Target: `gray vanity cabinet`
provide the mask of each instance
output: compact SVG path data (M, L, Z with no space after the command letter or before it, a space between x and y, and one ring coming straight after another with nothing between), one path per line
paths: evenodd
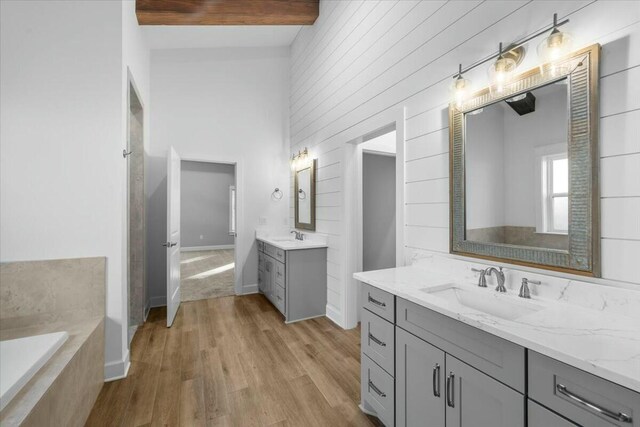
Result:
M441 427L445 426L445 353L441 350L405 331L400 328L396 327L396 425L406 427L412 426Z
M447 354L446 359L446 384L445 388L446 412L446 427L475 427L480 426L503 427L517 427L525 425L525 399L523 395L461 361Z
M284 316L287 323L314 317L325 315L327 294L326 285L326 248L310 248L290 250L285 250L258 240L258 289Z

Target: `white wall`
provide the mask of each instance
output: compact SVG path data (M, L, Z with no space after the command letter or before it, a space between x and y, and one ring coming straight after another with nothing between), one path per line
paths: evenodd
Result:
M127 322L126 245L126 165L121 153L126 144L126 65L140 72L144 81L145 66L139 40L134 40L133 2L31 1L27 2L1 2L1 73L0 83L1 103L0 218L0 251L2 261L107 256L106 377L124 375L128 358L126 335Z
M147 245L148 265L153 266L148 272L150 292L154 306L163 304L166 294L165 251L160 245L166 238L166 151L172 144L183 158L243 162L237 177L238 197L244 204L244 216L238 218L239 233L236 243L241 250L238 271L242 276L245 291L257 290L257 250L255 244L255 229L260 226L281 227L288 225L288 194L280 201L271 200L271 194L276 186L286 191L289 177L288 101L289 87L288 72L289 48L239 48L235 49L206 49L152 50L151 79L153 112L151 124L153 138L150 147L147 187L148 202Z
M639 135L640 82L640 10L634 2L610 1L604 2L572 1L550 2L502 1L428 2L406 1L324 1L320 5L320 15L314 26L303 29L292 46L291 83L291 133L292 151L308 146L318 159L318 230L329 235L328 268L329 306L332 319L343 325L346 276L344 262L344 191L342 155L345 143L388 124L393 113L404 107L406 116L405 177L412 183L405 184L405 238L407 258L415 251L449 252L448 187L448 87L459 63L467 65L494 52L498 43L514 40L548 25L554 12L572 20L565 28L573 33L576 48L596 42L603 44L600 95L601 137L602 253L603 277L640 285L640 271L634 265L640 256L640 226L637 222L640 203L640 144ZM536 66L535 41L529 48L521 70ZM468 77L481 87L486 84L486 67L480 67Z
M227 164L182 161L180 182L181 190L181 211L180 215L181 229L181 248L234 245L234 237L229 234L230 218L230 196L229 187L235 185L235 166Z

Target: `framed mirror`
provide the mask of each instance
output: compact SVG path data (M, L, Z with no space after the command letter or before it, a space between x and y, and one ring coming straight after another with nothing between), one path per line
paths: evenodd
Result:
M499 92L491 88L482 90L460 105L450 104L450 253L593 276L600 276L600 264L597 103L599 45L594 45L552 63L544 64L514 78Z
M295 228L315 231L315 199L316 195L315 182L316 159L314 159L306 165L296 169L295 172L294 198L295 202Z

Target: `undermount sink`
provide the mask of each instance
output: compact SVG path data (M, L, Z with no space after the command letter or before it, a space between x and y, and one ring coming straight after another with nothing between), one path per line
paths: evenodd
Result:
M489 288L483 289L467 286L463 286L451 283L438 286L421 289L424 292L447 301L450 307L459 309L464 312L470 309L507 320L514 320L523 316L534 313L544 308L544 307L528 300L524 300L520 301L511 296L499 293Z

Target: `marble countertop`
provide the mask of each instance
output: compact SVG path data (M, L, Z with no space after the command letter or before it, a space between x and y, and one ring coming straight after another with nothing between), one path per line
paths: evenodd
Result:
M486 292L498 299L504 300L504 304L524 302L511 288L507 294L498 294L490 284L488 288L478 288L475 283L454 279L442 273L434 273L423 267L410 266L354 274L355 279L430 309L527 348L636 391L640 393L640 322L635 318L613 314L576 305L532 296L531 303L542 306L541 310L523 315L513 320L507 320L469 308L460 309L459 305L454 306L445 300L423 290L451 283L478 292Z
M324 248L328 247L327 243L319 240L296 240L292 237L263 237L259 236L257 239L280 249L287 250L313 249L316 248Z

